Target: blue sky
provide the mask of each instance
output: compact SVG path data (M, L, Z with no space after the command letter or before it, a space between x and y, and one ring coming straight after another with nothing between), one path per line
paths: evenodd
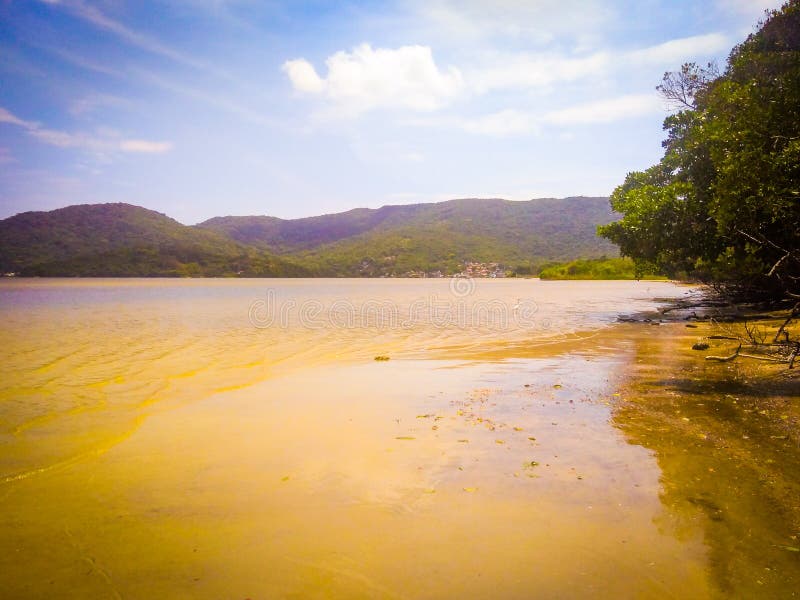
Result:
M473 197L534 198L609 194L629 171L643 169L660 159L664 105L654 90L664 71L678 68L685 60L723 62L731 48L753 30L764 9L778 7L780 0L414 0L349 2L245 0L0 0L0 217L80 203L127 202L158 210L190 225L216 215L267 214L287 218L342 211L350 208Z

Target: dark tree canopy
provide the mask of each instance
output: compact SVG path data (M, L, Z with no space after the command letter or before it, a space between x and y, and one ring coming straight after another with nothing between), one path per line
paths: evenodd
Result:
M678 111L665 118L664 158L656 165L643 172L631 172L611 196L611 206L624 215L620 221L598 228L601 234L619 245L623 255L632 257L641 267L656 268L671 276L684 276L717 284L733 294L778 296L800 294L800 0L790 0L779 10L767 12L757 31L732 50L721 75L713 65L685 64L678 73L666 73L658 90Z

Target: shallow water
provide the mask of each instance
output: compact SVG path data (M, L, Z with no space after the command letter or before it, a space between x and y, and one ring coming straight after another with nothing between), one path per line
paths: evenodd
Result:
M515 344L527 348L541 342L563 339L574 333L610 323L621 305L647 308L654 293L683 293L665 284L554 285L539 281L399 280L150 280L0 280L3 327L0 331L0 361L5 375L0 382L0 439L5 447L0 462L0 480L21 478L112 446L136 429L146 415L299 370L336 361L370 360L377 354L390 354L393 358L458 356L490 352L499 345L503 352Z
M710 528L722 501L684 475L665 449L684 442L685 429L668 435L657 415L631 412L632 401L654 377L640 367L656 355L659 364L684 360L678 348L649 349L655 337L645 329L613 325L616 315L655 308L654 298L683 296L687 289L661 282L592 282L384 280L43 280L2 282L0 352L6 376L0 384L0 583L9 597L443 598L448 597L721 597L766 585L774 597L792 597L792 510L750 516L751 546L770 545L783 577L763 578L764 564L745 565ZM781 528L782 537L768 540L762 531ZM722 566L736 568L737 578L720 576ZM790 474L783 483L790 493L797 481ZM704 469L722 457L703 457ZM771 501L791 504L791 493Z

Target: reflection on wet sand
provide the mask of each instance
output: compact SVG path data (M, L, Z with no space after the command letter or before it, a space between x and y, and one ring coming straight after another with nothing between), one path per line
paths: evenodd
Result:
M662 471L660 498L665 508L662 518L670 521L681 535L692 535L701 530L707 547L709 571L714 588L721 597L747 597L790 598L800 596L800 438L797 431L800 424L800 380L769 364L743 361L723 365L706 361L690 346L701 336L719 332L707 324L691 329L674 322L662 335L644 336L636 326L621 334L635 341L635 363L615 405L613 423L626 434L628 441L652 450ZM734 342L717 342L722 351L709 350L706 354L731 354L725 346Z
M689 584L699 597L708 596L702 540L661 530L652 520L660 513L658 471L649 453L627 443L608 425L610 393L603 372L616 369L616 360L576 357L533 360L486 366L408 361L321 368L227 394L150 418L133 437L86 464L75 465L43 478L31 478L4 499L4 508L16 514L15 527L5 526L7 542L19 550L10 560L30 576L9 583L19 595L35 595L44 589L31 573L45 569L54 587L80 596L167 597L183 594L195 597L416 597L552 597L597 595L659 597ZM574 375L571 365L577 360L587 377ZM58 503L41 501L57 489ZM39 504L35 513L23 509L31 503Z

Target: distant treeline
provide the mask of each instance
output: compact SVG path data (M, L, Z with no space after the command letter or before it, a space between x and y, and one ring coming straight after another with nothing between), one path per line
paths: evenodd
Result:
M666 279L666 277L653 273L637 273L634 261L629 258L609 258L603 257L598 259L579 259L565 263L561 263L545 266L539 274L540 279L559 280L622 280L645 279Z

